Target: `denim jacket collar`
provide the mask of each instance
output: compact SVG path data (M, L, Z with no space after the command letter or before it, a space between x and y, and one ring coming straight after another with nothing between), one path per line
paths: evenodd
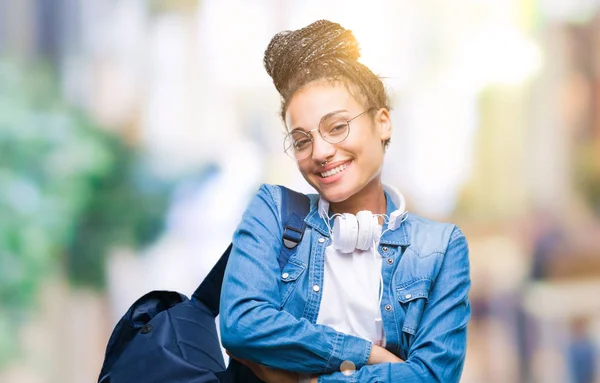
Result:
M387 230L387 222L383 225L382 230L383 234L380 240L380 245L410 246L407 222L402 223L396 230ZM309 196L311 201L311 207L309 213L304 220L306 224L317 231L324 236L329 237L329 232L324 220L320 216L318 212L318 205L319 197L316 193ZM391 213L398 208L387 191L384 191L386 198L386 215L389 217ZM333 226L333 220L330 220L329 225Z

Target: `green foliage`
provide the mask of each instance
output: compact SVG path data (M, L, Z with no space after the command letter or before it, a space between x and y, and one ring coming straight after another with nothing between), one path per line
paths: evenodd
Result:
M42 280L49 274L64 270L74 284L102 289L105 281L105 256L112 246L142 246L152 240L161 228L170 185L153 178L144 165L143 158L118 138L98 128L85 115L61 101L52 72L42 67L30 67L0 60L0 365L14 350L16 325L21 323L31 309Z
M575 170L574 174L576 187L578 188L587 203L597 216L600 217L600 146L595 140L589 140L584 143L579 143L575 156Z
M191 13L195 11L200 5L200 0L150 0L147 4L148 8L152 14L161 14L171 12L182 12Z

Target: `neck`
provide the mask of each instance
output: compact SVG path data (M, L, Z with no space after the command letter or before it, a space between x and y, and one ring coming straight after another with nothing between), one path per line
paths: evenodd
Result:
M386 200L381 180L379 177L373 180L357 193L346 200L341 202L331 203L330 207L333 213L347 213L356 214L360 211L364 210L368 210L375 214L386 214Z

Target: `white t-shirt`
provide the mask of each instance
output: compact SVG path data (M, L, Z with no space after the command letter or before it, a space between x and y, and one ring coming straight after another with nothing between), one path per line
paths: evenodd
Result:
M385 348L385 336L381 319L380 300L382 282L381 277L383 257L377 251L378 243L374 243L369 250L362 250L356 249L351 253L345 254L335 249L332 241L326 249L324 271L324 278L321 302L317 319L318 324L327 325L342 333L363 338ZM405 203L404 198L400 192L391 186L384 184L384 189L390 194L393 201L398 208L395 212L400 218L405 212ZM321 198L319 202L319 213L325 220L329 209L329 203ZM298 383L309 383L310 376L301 376ZM396 222L390 230L394 230L400 225Z
M379 304L381 280L382 257L377 251L377 245L372 246L370 250L360 250L356 249L351 253L345 254L335 249L332 242L326 249L324 271L324 282L322 292L322 297L317 320L318 324L328 325L337 331L363 338L379 345L384 344L384 337Z

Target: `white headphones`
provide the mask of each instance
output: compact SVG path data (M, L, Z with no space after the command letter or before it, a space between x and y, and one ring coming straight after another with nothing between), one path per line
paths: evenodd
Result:
M343 253L351 253L356 249L365 250L369 250L373 244L379 240L382 233L382 226L380 226L378 220L381 215L372 214L370 211L365 210L359 212L355 215L348 213L339 214L335 216L333 228L330 232L332 239L332 243L335 249ZM399 208L390 214L387 230L394 230L398 228L403 220L399 218L405 217L405 200L401 193L391 186L384 184L384 189L390 193L392 200ZM329 202L321 198L319 202L319 213L325 220L328 224L328 216Z
M373 242L378 240L381 233L381 227L378 221L378 216L373 214L369 211L364 210L359 212L355 215L349 213L345 213L336 217L333 226L332 233L333 247L343 253L351 253L356 249L365 250L369 250Z

